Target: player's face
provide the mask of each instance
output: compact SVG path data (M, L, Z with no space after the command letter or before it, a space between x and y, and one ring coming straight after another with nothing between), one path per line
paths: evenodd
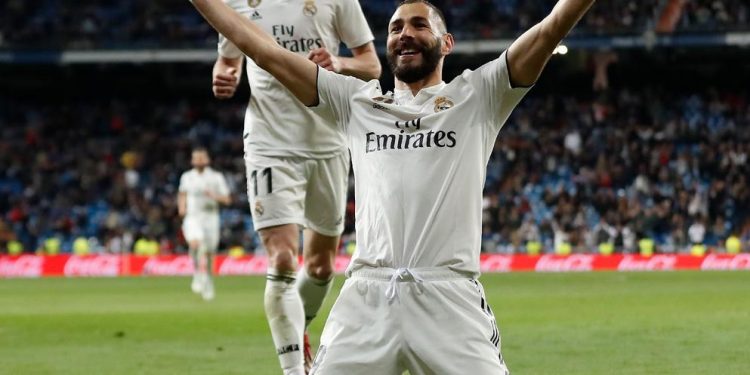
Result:
M389 24L387 44L387 59L392 72L396 78L405 83L412 83L422 80L435 71L443 55L443 43L439 27L431 10L426 4L414 3L400 6L394 14Z
M191 159L191 163L193 167L198 169L202 169L208 166L210 162L210 159L207 153L203 151L193 151Z

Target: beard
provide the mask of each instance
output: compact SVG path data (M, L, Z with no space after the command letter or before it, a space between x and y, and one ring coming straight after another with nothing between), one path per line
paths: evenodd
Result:
M395 77L399 80L406 83L413 83L424 79L436 69L441 59L441 52L442 40L436 37L436 42L431 47L418 44L414 42L407 42L394 49L387 52L387 60L390 68ZM398 66L398 51L404 49L413 49L422 54L422 63L415 66L405 64Z

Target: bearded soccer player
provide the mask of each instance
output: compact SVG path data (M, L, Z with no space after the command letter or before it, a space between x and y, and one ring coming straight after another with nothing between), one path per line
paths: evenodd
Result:
M300 374L312 364L312 357L305 329L316 315L331 287L335 255L344 226L343 218L346 202L350 161L344 137L329 121L305 107L277 79L248 58L247 69L251 95L245 116L244 141L248 194L255 228L259 233L269 257L264 303L267 317L281 366L285 374ZM225 0L228 5L272 35L278 45L328 70L369 80L380 76L381 68L373 43L373 36L357 0ZM233 97L242 70L244 55L236 45L220 35L218 49L219 56L213 68L213 92L218 99ZM304 268L297 273L297 263L300 227L305 227L303 251ZM353 57L338 57L339 47L342 41L351 49Z
M191 287L192 291L201 295L204 300L210 300L214 298L214 288L212 278L213 260L220 241L220 227L219 204L227 205L231 203L229 191L226 180L222 174L210 167L210 158L208 152L205 148L199 147L193 150L191 156L192 169L182 174L179 184L178 192L178 207L179 215L184 218L182 228L184 237L188 243L190 255L192 259L194 271Z
M400 4L389 22L387 46L388 61L395 77L395 93L383 95L377 81L366 82L327 71L278 47L274 39L217 0L192 0L206 19L259 65L270 72L302 102L330 120L335 130L345 136L352 155L357 207L357 250L347 271L347 279L326 324L311 374L399 374L406 370L413 374L502 374L508 371L501 355L499 332L478 280L481 231L482 193L487 163L498 133L512 110L538 78L557 45L592 5L594 0L560 0L549 15L514 41L508 50L475 71L465 71L449 83L442 81L443 59L453 51L454 39L447 31L442 13L426 0L409 0Z

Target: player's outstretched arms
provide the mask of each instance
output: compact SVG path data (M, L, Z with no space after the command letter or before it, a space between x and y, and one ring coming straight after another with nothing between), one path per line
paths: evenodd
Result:
M511 83L515 86L529 86L535 83L556 47L582 17L594 2L594 0L559 0L549 15L536 25L520 36L509 48L507 54Z
M313 62L280 47L273 38L249 20L232 9L221 0L190 0L196 8L213 27L218 32L235 44L242 52L254 61L261 68L267 71L277 79L304 104L309 106L317 104L318 100L317 85L317 67Z
M212 72L212 90L215 97L219 99L228 99L234 96L242 73L243 57L237 58L230 58L222 56L219 56L214 65Z

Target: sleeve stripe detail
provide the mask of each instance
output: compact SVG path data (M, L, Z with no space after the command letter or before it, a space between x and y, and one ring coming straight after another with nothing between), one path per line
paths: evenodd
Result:
M316 81L315 85L316 89L316 102L310 105L307 105L308 108L312 108L316 107L320 105L320 94L319 87L320 67L317 67L316 74Z

